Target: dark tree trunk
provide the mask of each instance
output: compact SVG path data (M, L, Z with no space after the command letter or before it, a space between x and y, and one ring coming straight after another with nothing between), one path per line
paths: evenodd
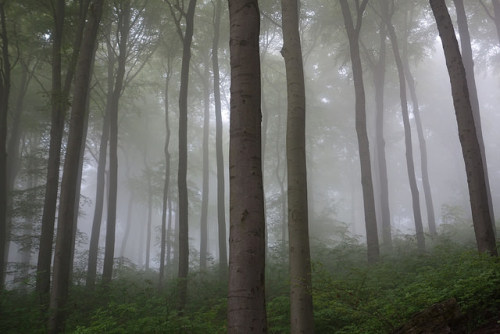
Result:
M222 132L223 128L222 124L220 86L219 62L218 55L220 28L220 23L222 11L222 4L221 0L216 0L214 27L214 36L212 46L212 60L214 87L214 100L215 108L216 130L216 154L217 176L217 203L218 225L219 268L220 276L223 280L227 280L227 244L225 206L225 185L224 168L223 147Z
M470 100L473 113L478 141L480 147L486 187L489 205L491 219L493 223L493 229L495 233L495 220L494 209L491 194L489 176L487 164L486 154L482 130L479 101L478 96L474 71L474 63L471 44L471 40L469 32L466 13L463 0L453 0L456 8L457 16L457 21L460 38L462 59L466 74ZM496 13L500 15L500 11Z
M416 232L417 246L420 251L425 251L425 239L421 213L419 193L416 178L414 164L413 151L408 106L406 87L406 82L403 65L398 45L396 33L391 21L391 15L386 11L385 17L389 35L396 63L400 88L400 97L405 137L406 159L407 169L412 199L412 203Z
M261 95L259 43L260 14L257 0L229 0L230 30L231 95L230 106L230 152L229 156L230 174L230 236L228 310L228 333L267 333L267 325L265 299L265 222L261 156Z
M123 88L127 55L128 36L130 32L131 5L129 0L119 2L119 14L117 30L119 37L118 45L119 51L117 58L118 65L110 108L109 110L110 116L109 158L109 194L107 210L106 239L102 281L106 284L110 282L112 277L114 258L115 236L117 204L118 178L118 118L119 102Z
M449 13L444 0L430 0L430 4L435 17L445 56L450 79L451 87L459 134L465 165L470 198L473 223L479 252L486 252L498 256L493 228L493 222L490 213L482 157L475 126L473 112L469 96L466 73Z
M72 244L75 201L77 188L78 170L80 159L80 152L83 140L86 112L86 105L89 89L92 62L94 55L98 29L104 1L96 0L92 2L91 15L86 25L77 66L75 85L67 147L61 189L61 199L59 209L54 266L54 278L50 299L50 315L48 323L48 333L55 333L63 332L67 299L68 295L70 273L71 249Z
M285 60L287 84L287 93L288 109L286 142L287 156L288 196L288 220L289 240L290 286L291 333L314 333L311 272L308 219L307 179L305 130L306 116L305 104L306 100L301 45L299 30L299 0L282 0L282 13L283 45L282 54Z
M359 36L361 28L363 13L366 7L368 0L363 0L360 4L356 6L357 20L355 27L347 0L340 0L345 26L349 40L350 50L356 100L355 106L356 116L356 129L358 140L361 170L361 179L363 194L366 232L367 236L368 260L369 264L375 262L379 259L379 246L376 217L374 196L369 145L366 123L366 116L365 95L363 79L362 66L359 47Z

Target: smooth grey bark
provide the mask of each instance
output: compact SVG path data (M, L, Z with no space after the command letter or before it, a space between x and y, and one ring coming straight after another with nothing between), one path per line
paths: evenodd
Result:
M359 38L362 22L362 16L369 0L364 0L360 3L356 2L355 12L357 13L356 26L354 24L350 9L347 0L340 0L345 26L349 41L350 51L355 92L355 109L356 115L355 119L358 141L361 171L361 179L363 194L365 223L367 238L367 254L368 262L371 263L378 261L380 252L379 247L373 185L371 170L371 163L368 137L366 123L366 102L359 46Z
M228 333L267 333L267 324L265 298L265 223L261 152L261 96L259 44L260 13L257 0L229 0L230 32L231 95L230 104L230 151L229 156L230 188L230 214L228 312Z
M287 85L287 100L288 104L286 144L287 160L289 253L290 283L290 315L291 333L314 333L311 268L309 239L307 183L306 148L306 102L301 43L299 31L299 0L281 0L282 12L283 47L281 52L285 61Z
M405 74L398 43L396 33L391 21L392 14L387 11L385 14L385 18L389 36L397 68L400 92L400 97L405 138L406 159L407 169L412 199L412 204L415 227L416 231L417 246L420 252L425 251L425 241L420 204L419 192L417 184L414 164L413 149L412 144L411 129L409 117Z
M118 37L119 35L117 62L118 64L109 113L110 113L109 161L109 192L107 212L105 249L102 280L104 284L108 284L112 280L115 246L115 238L118 186L118 120L119 102L124 86L125 69L128 52L128 38L131 27L131 5L130 0L125 0L118 4L119 8L117 28Z
M462 59L466 74L470 100L473 113L478 141L480 147L487 193L491 218L493 222L493 229L495 233L495 218L488 171L486 153L482 129L480 108L475 77L474 70L474 63L471 44L471 39L468 27L467 17L464 6L463 0L452 0L456 7L457 19L457 23L460 36L461 53Z
M218 228L219 267L219 273L222 280L227 280L227 246L226 223L225 200L225 184L223 146L223 142L222 133L223 129L221 111L220 80L220 75L218 54L220 34L220 25L222 9L222 0L216 0L216 4L214 10L214 35L212 45L212 59L213 77L214 99L216 126L216 151L217 185L217 206Z
M76 69L76 78L70 123L61 190L61 197L59 210L54 265L53 283L50 298L50 305L48 325L48 333L58 333L64 331L64 326L70 278L71 258L71 250L74 224L75 206L78 178L78 170L84 132L85 118L88 114L86 112L87 99L89 92L91 69L94 56L98 29L102 13L103 0L94 0L91 5L90 16L86 25Z
M480 147L477 136L472 107L469 96L466 73L450 16L444 0L429 0L436 21L445 56L450 79L451 88L460 139L467 177L473 222L477 244L479 252L488 253L497 257L497 252L492 218L490 212Z

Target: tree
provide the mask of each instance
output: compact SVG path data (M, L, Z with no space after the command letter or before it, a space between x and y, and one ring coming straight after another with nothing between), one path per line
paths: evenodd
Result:
M59 209L54 265L53 282L50 298L50 315L48 323L48 333L58 333L64 331L64 323L70 276L72 245L75 209L75 201L77 188L79 163L83 137L86 112L86 107L89 90L91 71L95 50L98 29L102 13L104 0L93 0L90 5L90 16L86 24L75 74L76 78L70 123L61 190L61 199Z
M361 180L363 193L366 234L367 234L368 262L372 263L378 260L379 256L379 247L373 186L371 171L371 164L369 146L369 141L366 126L366 116L365 95L363 79L362 66L359 47L359 37L362 24L362 18L368 2L368 0L363 0L360 4L357 0L355 11L357 15L356 24L355 26L347 0L340 0L341 7L346 31L348 35L356 100L355 106L356 118L356 130L358 138L358 142L361 170Z
M224 162L222 142L222 133L223 127L222 122L221 109L220 79L218 54L220 33L220 25L222 10L222 5L221 0L216 0L216 4L214 8L214 35L212 45L212 61L213 75L214 97L216 128L216 151L217 185L217 206L218 228L219 266L220 277L225 280L227 279L227 253L226 230L225 201L225 189Z
M179 221L179 258L178 277L179 281L178 302L178 306L179 310L183 310L185 306L187 295L187 277L189 269L189 245L188 212L187 170L187 136L188 94L189 71L191 56L191 46L193 34L194 18L196 4L196 0L189 0L188 10L185 13L183 4L181 8L178 0L176 0L175 8L179 11L179 16L176 16L173 5L168 0L167 3L174 18L179 36L183 44L183 50L181 70L181 79L179 97L179 144L178 183L179 209L178 213ZM185 18L185 30L183 33L181 22L182 18Z
M291 333L314 333L313 308L311 290L311 268L308 223L307 181L305 134L306 111L305 106L305 88L301 45L299 30L299 0L281 0L282 10L283 44L282 54L285 60L287 83L288 108L286 145L287 151L288 199L289 262L290 270L290 287Z
M230 104L230 151L229 155L230 175L230 214L228 312L228 333L267 332L265 299L265 222L262 178L261 155L261 108L259 42L260 14L257 0L229 0L230 28L231 97Z
M8 235L8 227L7 204L8 200L7 187L7 117L9 102L11 79L11 68L9 52L9 41L6 24L5 5L5 1L0 1L0 30L1 52L0 79L0 289L4 289L7 259Z
M429 0L434 15L445 55L450 81L461 146L465 164L474 229L479 252L483 252L498 256L497 252L492 219L490 212L484 172L483 161L476 131L472 107L470 100L466 74L452 22L444 0Z
M384 15L392 47L397 68L400 88L400 97L405 137L406 158L407 170L409 180L412 199L413 214L416 231L417 244L420 251L425 251L425 240L422 221L420 205L419 193L416 179L413 155L413 151L411 135L411 128L410 124L408 106L406 86L406 82L403 65L398 44L397 37L394 27L391 21L392 13L385 11ZM392 2L393 6L394 8L394 2Z

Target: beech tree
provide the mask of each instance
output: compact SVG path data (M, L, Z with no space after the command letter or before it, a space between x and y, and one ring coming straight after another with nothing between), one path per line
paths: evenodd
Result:
M492 218L490 212L487 190L484 172L483 160L477 134L469 93L466 74L453 26L446 4L444 0L429 0L436 22L444 52L449 75L459 134L467 177L474 229L479 252L483 252L498 256L497 252Z
M265 299L265 224L261 154L261 94L259 44L260 14L257 0L229 0L230 32L231 93L230 106L230 151L229 155L230 175L230 237L228 305L228 333L267 333L267 325Z

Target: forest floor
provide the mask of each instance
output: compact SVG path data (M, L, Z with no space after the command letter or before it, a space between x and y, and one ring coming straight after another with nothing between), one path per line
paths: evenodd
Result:
M486 324L475 330L474 330L473 334L499 334L500 332L500 314L497 315L497 316L489 320Z

